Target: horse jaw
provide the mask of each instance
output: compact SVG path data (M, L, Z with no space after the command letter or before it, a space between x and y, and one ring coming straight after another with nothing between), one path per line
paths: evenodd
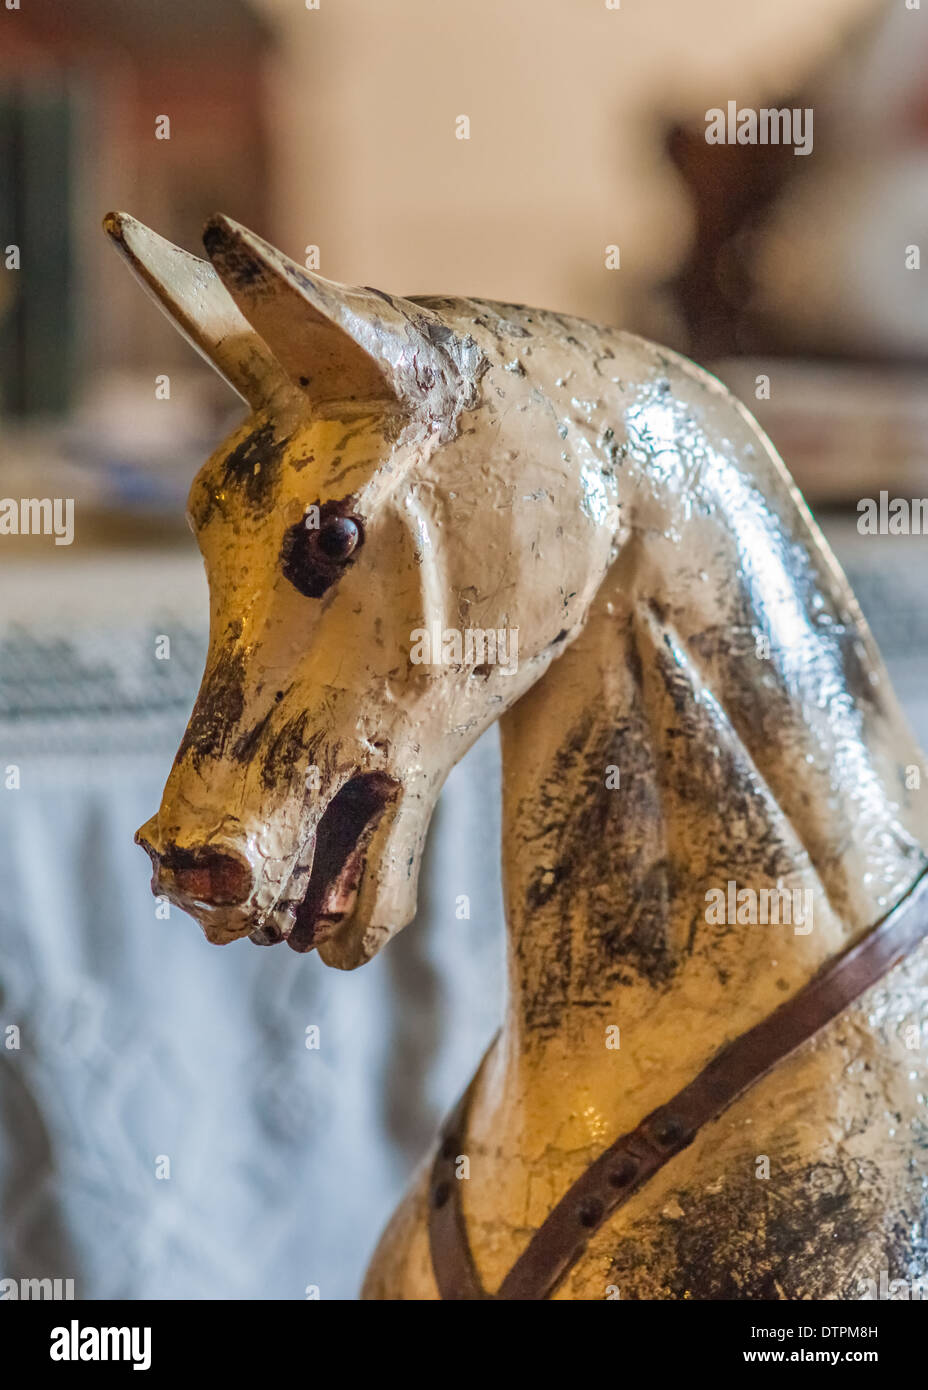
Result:
M336 930L315 947L325 965L344 970L353 970L369 961L393 936L414 918L417 908L418 884L423 847L433 808L418 801L409 808L401 798L396 806L388 808L377 824L364 854L364 862L353 908Z

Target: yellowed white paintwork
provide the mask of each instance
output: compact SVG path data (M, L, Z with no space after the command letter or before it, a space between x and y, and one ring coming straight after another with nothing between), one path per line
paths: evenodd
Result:
M421 848L444 776L491 722L501 720L504 770L503 865L510 944L507 1017L477 1083L466 1143L465 1212L478 1270L491 1291L568 1184L614 1139L687 1083L722 1045L767 1015L898 902L925 868L928 818L914 774L922 765L852 593L775 453L752 419L715 380L678 356L627 334L544 312L460 299L405 300L324 282L225 218L212 222L205 239L213 264L197 263L121 214L108 227L164 306L251 403L254 413L198 474L189 504L211 587L211 641L203 687L159 811L140 833L155 862L156 885L194 913L211 940L294 940L324 810L357 774L382 776L396 792L360 838L352 868L330 889L319 953L332 966L359 966L413 916ZM926 1271L919 1239L926 1166L926 962L923 950L754 1089L641 1191L597 1235L557 1297L846 1297L883 1262L911 1278ZM324 595L306 598L286 577L281 545L314 503L336 504L363 524L363 543ZM364 1291L371 1297L435 1297L427 1243L425 1170L379 1244ZM807 889L815 906L812 930L707 921L706 893L733 880L742 887ZM436 621L444 629L518 629L519 670L411 662L412 632ZM247 895L217 904L195 894L210 874L182 865L206 847L248 880Z

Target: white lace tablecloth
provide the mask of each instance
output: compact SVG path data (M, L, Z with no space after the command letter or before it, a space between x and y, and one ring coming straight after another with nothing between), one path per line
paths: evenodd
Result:
M184 913L157 921L146 859L131 837L156 806L198 683L205 646L206 597L197 556L111 559L0 569L0 770L19 765L21 789L0 791L0 1278L74 1278L78 1298L304 1298L310 1284L325 1298L354 1298L370 1253L420 1154L496 1028L501 1008L502 939L498 867L498 749L493 731L452 776L438 812L424 873L420 917L373 963L348 975L282 948L211 947ZM154 660L154 636L172 635L171 661ZM470 921L455 918L457 894L471 895ZM320 1050L304 1046L309 1024L321 1028ZM5 1047L8 1026L19 1028L20 1048Z

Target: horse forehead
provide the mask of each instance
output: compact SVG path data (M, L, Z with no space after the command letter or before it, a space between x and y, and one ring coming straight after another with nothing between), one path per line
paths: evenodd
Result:
M271 523L280 519L281 507L308 507L315 503L362 494L386 461L390 450L389 430L377 419L295 421L270 417L252 419L216 450L196 475L190 493L189 514L196 533L212 530L215 522L237 529L242 522Z

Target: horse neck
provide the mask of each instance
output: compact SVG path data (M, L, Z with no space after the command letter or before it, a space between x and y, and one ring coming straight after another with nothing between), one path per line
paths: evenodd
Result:
M906 805L901 769L919 760L849 591L807 523L797 515L790 570L767 575L776 593L752 593L742 576L703 574L711 603L696 592L694 555L685 535L661 558L634 532L607 575L579 638L502 720L504 885L509 934L509 1007L501 1046L495 1053L497 1103L519 1110L535 1132L572 1133L579 1144L611 1132L676 1093L725 1042L766 1016L898 901L924 867L924 815ZM812 920L784 925L707 920L707 890L786 888L811 896ZM788 649L758 655L755 632L775 601L808 615L801 669ZM858 702L847 695L852 680L861 689Z

